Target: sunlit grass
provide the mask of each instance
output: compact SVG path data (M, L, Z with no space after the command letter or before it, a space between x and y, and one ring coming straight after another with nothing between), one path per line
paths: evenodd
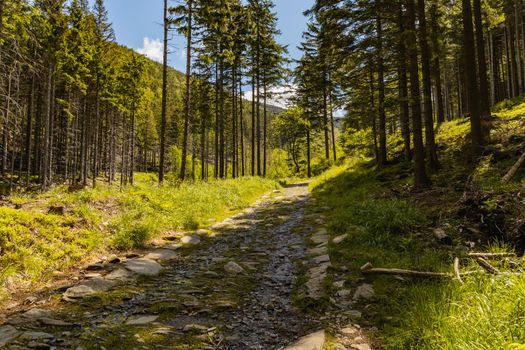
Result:
M277 181L258 178L249 178L193 183L167 183L160 187L152 174L136 174L136 186L120 188L117 184L111 186L101 181L96 189L90 188L69 192L66 186L58 186L41 194L17 194L9 198L10 202L22 209L0 207L0 300L8 295L7 291L25 288L48 279L54 270L64 271L97 252L101 253L111 250L124 250L140 247L163 232L175 230L191 230L208 224L211 219L219 220L249 205L262 194L278 187ZM65 215L47 214L51 206L65 208Z
M482 273L465 278L463 286L451 278L437 281L427 280L419 281L382 276L371 278L368 282L373 283L377 294L375 302L367 306L366 317L380 328L374 337L386 349L445 349L449 350L513 349L525 342L525 276L511 273L494 276ZM329 232L333 236L348 234L350 238L339 244L329 245L332 262L337 266L344 266L350 269L349 283L360 277L359 268L369 261L376 267L391 267L452 273L452 261L455 256L465 256L465 251L454 247L436 249L426 227L429 223L423 212L411 203L393 198L381 198L382 184L376 179L383 175L354 166L336 168L313 183L314 198L331 208L327 213ZM474 262L462 259L462 271L480 270ZM508 247L496 245L486 249L490 251L509 251ZM511 271L502 265L501 271Z

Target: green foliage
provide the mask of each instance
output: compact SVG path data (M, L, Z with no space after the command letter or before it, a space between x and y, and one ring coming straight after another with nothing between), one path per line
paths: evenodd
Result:
M272 149L270 156L270 162L268 170L268 174L269 178L276 179L282 179L291 177L295 175L293 168L290 163L290 161L288 157L288 153L284 150L280 149Z
M87 253L91 252L103 242L101 233L93 226L93 222L86 218L73 213L64 216L52 215L46 215L37 211L26 211L0 207L0 285L9 286L9 282L13 283L18 280L40 280L53 270L63 270L80 261Z

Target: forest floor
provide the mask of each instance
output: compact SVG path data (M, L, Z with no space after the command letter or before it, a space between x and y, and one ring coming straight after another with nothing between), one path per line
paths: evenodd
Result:
M5 325L0 327L0 346L10 350L31 348L46 349L283 349L320 349L324 345L336 349L370 349L358 324L361 313L351 308L354 299L372 297L365 284L360 295L355 295L341 285L341 293L322 312L315 308L300 308L307 301L316 306L326 294L330 259L327 254L328 237L326 233L323 211L310 197L307 184L297 184L265 196L253 207L209 227L184 236L167 235L142 253L119 257L115 256L86 267L75 284L63 286L50 293L27 299L27 304L5 316Z

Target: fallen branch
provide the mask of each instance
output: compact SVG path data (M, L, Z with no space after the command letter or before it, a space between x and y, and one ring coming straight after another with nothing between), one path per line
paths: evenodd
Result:
M525 162L525 151L518 160L510 169L504 177L502 178L501 183L504 184L508 183L515 175L519 169Z
M460 284L463 284L463 281L461 277L460 270L460 261L458 257L455 257L454 262L454 271L457 279Z
M478 258L478 257L488 259L492 258L509 257L516 257L516 254L514 253L510 253L504 252L506 253L468 253L468 257Z
M361 267L362 274L367 275L393 275L402 276L417 277L421 278L425 277L430 278L436 278L451 277L451 274L446 273L434 272L426 272L410 270L399 269L393 268L374 268L370 262Z
M489 273L494 274L498 274L499 272L499 270L497 269L484 259L480 257L479 256L476 260L479 265Z

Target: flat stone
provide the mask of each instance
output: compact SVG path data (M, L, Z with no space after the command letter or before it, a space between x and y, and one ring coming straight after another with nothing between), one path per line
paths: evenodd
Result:
M339 244L343 242L348 236L349 235L346 234L338 236L334 238L333 238L332 242L335 244Z
M87 267L84 269L88 271L92 271L103 270L105 268L104 264L98 263L94 264L92 264L87 266Z
M183 247L183 244L179 243L173 243L175 244L170 244L162 247L165 249L169 249L174 251L179 249Z
M22 314L23 317L33 319L37 319L46 317L50 317L54 314L51 311L37 308L32 308L34 309L31 309Z
M126 321L126 325L137 326L146 325L156 321L158 318L158 316L138 316L140 317L135 317L131 318Z
M360 286L359 286L354 294L353 299L356 300L362 299L367 300L371 299L375 296L375 292L373 286L369 284L364 284Z
M72 324L64 321L46 317L42 317L44 318L40 318L39 320L43 325L61 327L67 327L72 326Z
M162 266L153 260L142 258L137 259L129 260L124 263L124 266L129 270L140 275L149 276L157 276L162 271Z
M321 244L326 243L330 240L329 239L326 229L323 228L319 230L311 237L311 239L315 244Z
M331 265L329 262L325 262L327 263L323 263L318 266L314 267L309 270L309 275L312 276L321 275L325 275L328 269Z
M340 332L344 335L350 336L353 335L357 334L359 331L357 328L352 325L349 325L344 328L342 328Z
M201 241L200 237L196 235L189 235L182 237L180 241L182 242L181 243L188 245L196 245L200 243Z
M203 229L199 229L195 231L195 234L199 236L207 236L210 232L209 230Z
M123 268L118 268L110 273L104 277L106 280L115 281L124 281L129 279L134 275L130 271Z
M317 256L324 255L328 254L328 250L327 246L318 246L320 247L313 248L308 250L309 255L313 256Z
M114 286L113 282L100 278L95 278L77 286L72 287L66 290L66 291L63 295L65 300L72 299L78 299L93 295L99 293L106 292Z
M314 257L314 261L319 264L330 262L330 258L329 255L321 255L323 256L319 256L315 258Z
M293 344L285 348L284 350L322 350L325 344L326 340L325 332L326 331L322 330L304 337L299 340Z
M27 347L32 349L39 350L53 350L57 348L51 346L51 345L44 343L40 343L36 341L29 341L31 342L27 343Z
M323 295L323 286L326 275L324 276L317 276L310 278L306 284L305 284L307 292L308 297L315 299L320 299Z
M232 274L236 274L244 272L244 268L242 267L238 264L232 261L229 261L224 267L225 271Z
M97 278L101 278L103 276L99 273L88 273L84 275L84 278L89 279Z
M117 255L113 254L111 255L107 258L107 262L111 264L116 264L121 262L121 260Z
M20 333L17 329L12 326L8 325L4 326L0 326L0 347L2 347L9 343L15 339L20 335Z
M351 347L352 349L359 350L372 350L372 349L369 344L364 343L362 344L352 344Z
M42 340L55 338L54 335L48 333L42 332L24 332L24 333L20 335L19 339L27 341Z
M163 260L171 260L175 259L178 255L173 250L169 249L157 249L147 254L144 258L147 259L160 261Z

